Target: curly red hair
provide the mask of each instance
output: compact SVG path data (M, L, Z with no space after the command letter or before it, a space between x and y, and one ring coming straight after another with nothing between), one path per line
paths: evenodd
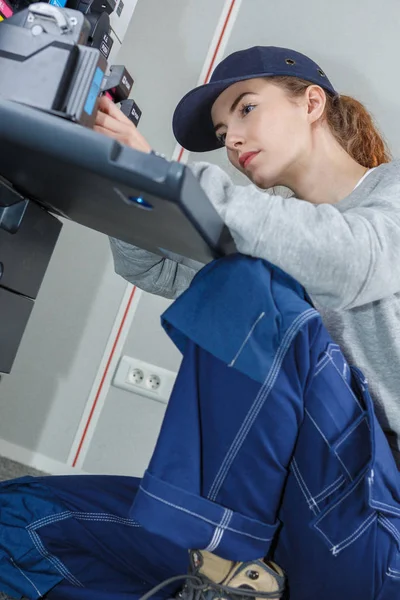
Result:
M325 118L335 138L351 157L363 166L370 168L376 167L381 164L390 162L392 158L386 142L378 130L370 113L359 101L349 96L338 96L334 97L327 93L326 97ZM283 88L293 97L301 96L312 83L295 77L283 77L273 77L267 78Z

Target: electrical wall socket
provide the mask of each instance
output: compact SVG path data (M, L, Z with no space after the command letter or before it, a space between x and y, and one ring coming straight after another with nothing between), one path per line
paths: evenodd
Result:
M150 364L135 358L127 356L122 356L115 372L113 380L113 385L134 393L151 398L160 402L167 403L171 394L177 375L176 373Z

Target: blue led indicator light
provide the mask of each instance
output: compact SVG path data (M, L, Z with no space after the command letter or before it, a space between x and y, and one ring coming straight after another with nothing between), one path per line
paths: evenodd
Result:
M129 199L131 202L137 205L141 208L148 210L153 210L153 205L146 201L143 197L139 196L138 197L132 196Z

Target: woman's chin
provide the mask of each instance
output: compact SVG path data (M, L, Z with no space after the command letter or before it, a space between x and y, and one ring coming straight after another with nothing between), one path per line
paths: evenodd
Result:
M239 164L232 163L235 168L242 174L253 184L257 187L262 190L267 190L279 185L284 185L277 183L277 177L270 174L264 173L263 174L262 169L257 168L249 169L243 169Z
M268 178L262 175L263 174L257 174L255 171L249 178L255 186L259 188L259 189L266 190L278 185L275 180L275 179L268 177Z

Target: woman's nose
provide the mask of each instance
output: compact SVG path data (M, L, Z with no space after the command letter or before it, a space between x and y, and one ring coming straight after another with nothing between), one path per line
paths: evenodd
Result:
M229 150L236 150L242 146L244 142L244 139L242 134L238 131L232 131L234 130L226 132L225 145Z

